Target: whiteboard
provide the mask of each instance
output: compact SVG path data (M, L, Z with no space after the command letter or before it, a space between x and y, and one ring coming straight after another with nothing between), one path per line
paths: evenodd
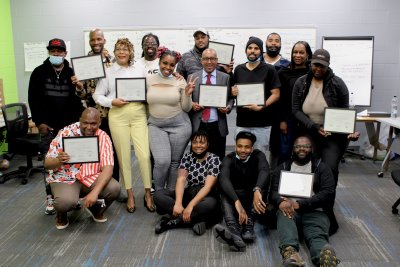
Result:
M372 77L373 63L374 36L367 36L365 37L323 37L323 48L329 51L331 57L330 60L330 66L335 74L344 80L349 90L349 99L350 105L357 106L371 106Z
M316 43L316 28L208 28L210 39L211 40L235 45L234 54L235 65L246 62L245 50L245 46L250 36L254 36L259 37L264 43L268 34L275 31L281 35L282 43L282 47L281 54L289 60L292 47L299 40L307 41L314 51ZM193 48L194 44L193 32L197 29L164 29L118 30L108 30L103 30L106 41L106 49L110 52L114 51L114 46L118 38L126 37L133 43L135 50L135 59L140 58L142 53L141 41L143 36L151 32L159 37L160 45L179 52L182 54ZM89 40L89 31L84 31L85 55L90 51ZM265 43L263 48L265 51Z

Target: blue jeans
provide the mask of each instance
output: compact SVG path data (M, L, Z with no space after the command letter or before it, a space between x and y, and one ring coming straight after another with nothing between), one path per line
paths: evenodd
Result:
M296 213L294 219L289 219L288 217L284 216L280 209L277 212L277 227L280 243L280 249L282 250L286 247L290 246L294 247L298 252L299 248L299 231L302 231L306 244L309 249L312 262L317 266L319 266L320 256L320 252L323 246L329 242L329 237L328 233L330 224L327 215L321 211L314 211L303 213Z
M242 131L246 131L250 132L255 135L257 139L253 147L262 151L266 156L268 158L267 154L269 142L270 137L271 127L241 127L237 126L235 132L235 138L238 133Z

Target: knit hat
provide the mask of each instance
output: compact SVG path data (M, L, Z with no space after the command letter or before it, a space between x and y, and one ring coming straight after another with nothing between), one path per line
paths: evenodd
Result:
M252 36L251 36L248 41L246 45L246 51L249 45L254 43L255 44L258 46L261 52L261 56L263 53L263 41L260 39L256 37Z

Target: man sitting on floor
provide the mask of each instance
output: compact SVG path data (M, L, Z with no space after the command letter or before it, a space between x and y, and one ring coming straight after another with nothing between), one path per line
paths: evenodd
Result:
M335 251L329 243L329 231L330 221L323 209L332 205L335 199L335 180L331 169L319 159L313 158L313 149L311 141L308 137L302 136L295 140L293 148L292 159L285 162L278 166L271 175L271 203L280 208L277 212L277 228L280 241L280 249L283 259L283 266L306 266L299 254L299 231L302 232L306 243L309 248L312 262L317 266L336 266L339 262L336 257ZM278 192L281 172L281 170L304 173L313 173L314 177L312 190L313 192L311 198L289 198L281 196Z
M49 171L46 178L51 188L54 198L54 206L57 213L56 220L56 229L65 229L69 224L67 212L75 208L81 196L84 197L83 205L95 222L106 222L107 218L103 215L105 211L119 195L120 189L119 183L114 179L112 179L113 167L113 153L111 140L105 132L99 129L100 123L100 115L98 110L94 108L86 108L81 115L80 121L63 128L52 141L44 163L45 167ZM78 136L98 136L100 161L96 163L68 164L70 157L67 153L63 152L63 137L76 137ZM105 206L98 201L99 197L104 199Z

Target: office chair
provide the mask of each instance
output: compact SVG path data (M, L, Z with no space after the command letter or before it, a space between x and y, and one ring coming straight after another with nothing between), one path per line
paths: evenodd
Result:
M397 185L400 186L400 169L396 170L393 170L391 173L392 178ZM393 203L392 209L392 213L394 214L398 214L399 210L398 212L397 206L398 207L400 203L400 196L394 204Z
M40 138L40 134L32 134L28 133L29 126L27 108L24 103L13 103L2 106L2 110L7 133L6 135L6 139L8 143L8 152L13 154L26 155L26 166L22 166L15 170L4 174L0 179L0 183L3 183L8 180L14 178L22 178L21 184L26 184L28 180L27 179L33 171L42 172L44 170L43 166L37 167L33 167L32 156L37 156L39 151Z

